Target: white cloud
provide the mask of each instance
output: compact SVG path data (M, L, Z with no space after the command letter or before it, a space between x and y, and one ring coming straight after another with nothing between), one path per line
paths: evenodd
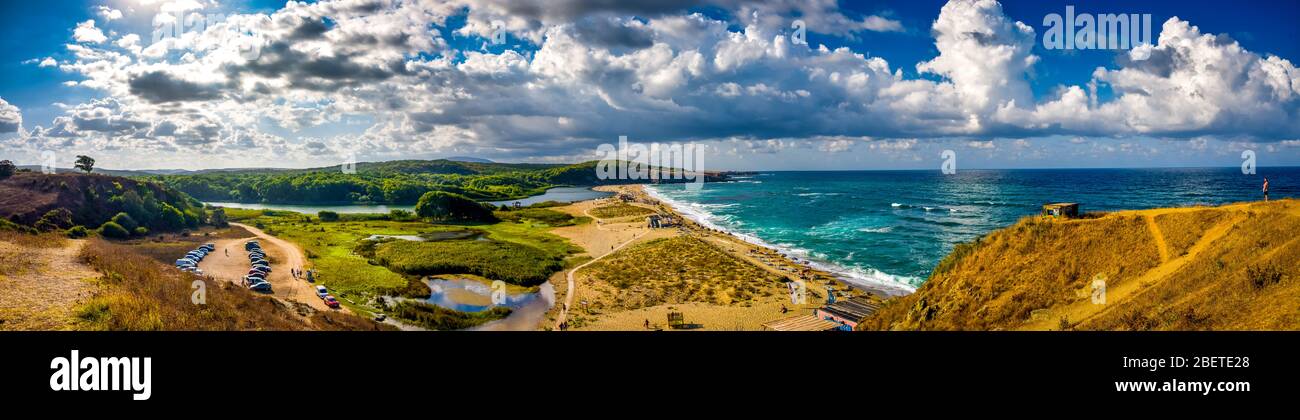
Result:
M902 32L904 29L900 21L886 18L879 16L873 15L866 17L862 23L863 28L871 31L882 32Z
M909 150L927 138L1017 138L1059 134L1067 141L1078 136L1196 136L1226 133L1261 138L1297 138L1300 73L1285 59L1257 55L1174 19L1165 24L1150 60L1097 69L1088 88L1067 85L1036 102L1027 80L1039 58L1032 54L1034 29L1006 17L994 0L954 0L945 5L931 27L939 55L916 65L917 70L940 78L909 78L885 60L846 48L792 44L787 35L794 16L806 21L810 32L848 37L861 31L903 31L901 22L876 15L854 20L840 11L833 0L622 2L470 0L443 2L337 1L288 4L275 13L230 16L225 23L145 46L137 34L124 34L110 44L91 19L78 25L60 69L82 77L69 83L97 91L112 101L71 106L48 127L32 131L34 140L156 151L261 144L310 155L362 147L372 157L403 157L418 153L475 154L538 158L575 155L625 134L648 141L727 140L734 150L762 153L807 146L813 138L821 151L845 151L857 144L879 151ZM489 36L496 21L515 38L535 44L528 48L453 51L443 36L447 21L467 9L466 23L457 36ZM362 117L370 126L310 140L284 139L265 133L272 127L298 131ZM686 11L703 2L732 11L735 22ZM1116 98L1100 103L1094 85L1111 88ZM161 7L193 11L204 4L191 1ZM993 149L992 141L969 141L968 148ZM111 127L91 121L117 121Z
M80 23L76 27L74 31L73 37L77 42L88 43L103 43L108 39L101 30L95 27L95 21L91 19Z
M0 98L0 134L18 132L22 126L22 117L21 110L16 106L10 104L2 98Z
M97 6L97 14L106 21L111 21L122 18L123 14L120 10L111 8L106 6Z

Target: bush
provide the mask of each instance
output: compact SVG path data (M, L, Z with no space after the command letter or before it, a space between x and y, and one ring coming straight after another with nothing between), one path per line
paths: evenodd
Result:
M455 330L471 328L495 320L505 318L512 312L509 308L498 306L485 311L472 313L462 312L444 308L422 302L402 300L396 304L393 313L396 317L412 321L423 327L436 330Z
M130 215L124 212L119 212L109 220L121 226L128 231L134 231L139 225Z
M167 203L163 203L161 211L161 227L166 230L180 230L186 226L186 222L184 214L181 211Z
M496 218L489 207L458 194L439 191L432 191L422 195L414 209L419 216L439 221L496 222Z
M75 239L84 238L88 236L89 230L83 226L79 225L71 228L67 231L67 237Z
M72 220L72 213L68 210L64 208L59 208L50 211L45 214L35 223L34 227L42 231L52 231L60 229L71 228L74 224Z
M337 212L329 211L319 211L318 215L321 221L326 222L333 222L338 221L340 217Z
M1271 264L1253 265L1246 268L1246 277L1252 286L1257 289L1261 289L1270 285L1277 284L1281 282L1283 275L1282 271L1275 265Z
M390 219L394 221L401 221L413 219L414 215L412 212L400 209L394 209L390 211Z
M562 258L548 254L540 249L515 243L477 240L449 240L432 242L394 241L378 245L374 252L375 260L390 269L408 274L425 275L468 273L520 285L531 286L545 282L551 274L563 268Z
M130 233L123 227L119 224L111 221L103 223L99 229L100 235L107 238L120 239L125 239L130 237Z
M9 160L0 160L0 179L4 179L9 177L13 175L16 170L16 166Z
M137 236L145 236L149 234L149 232L148 228L141 226L134 228L133 233Z

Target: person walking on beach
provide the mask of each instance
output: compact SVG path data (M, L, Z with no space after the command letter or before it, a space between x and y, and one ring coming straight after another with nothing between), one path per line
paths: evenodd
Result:
M1269 182L1268 178L1264 178L1262 189L1264 200L1265 202L1269 201Z

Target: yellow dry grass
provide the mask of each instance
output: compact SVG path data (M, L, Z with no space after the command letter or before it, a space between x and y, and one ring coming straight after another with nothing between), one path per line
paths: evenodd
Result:
M1300 203L1290 199L1264 203L1242 203L1214 208L1200 207L1117 212L1095 219L1060 221L1024 220L1009 228L998 231L941 265L928 282L914 294L891 301L863 327L873 329L1060 329L1147 330L1300 329L1300 282L1296 281L1300 268L1300 247L1294 233L1300 230ZM1106 282L1105 304L1092 299L1091 280L1100 273Z

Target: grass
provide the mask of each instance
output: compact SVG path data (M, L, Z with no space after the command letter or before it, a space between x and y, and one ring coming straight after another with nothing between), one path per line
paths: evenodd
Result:
M569 214L544 208L524 208L519 210L505 211L497 211L493 213L503 221L518 223L534 222L543 224L552 227L573 226L590 220L584 217L575 217Z
M648 215L656 212L647 208L624 203L618 203L594 208L588 212L593 216L603 219Z
M508 308L498 306L481 312L462 312L447 309L423 302L402 300L396 303L391 313L395 316L412 322L422 327L434 330L458 330L470 328L509 316L512 311Z
M1300 328L1300 277L1300 240L1296 240L1295 232L1300 232L1300 204L1293 200L1279 200L1266 203L1252 203L1248 210L1224 216L1208 210L1193 212L1201 217L1231 224L1227 234L1207 246L1198 256L1162 282L1151 285L1127 303L1125 313L1105 313L1081 327L1087 329L1161 330L1294 330ZM1198 217L1183 219L1188 228L1207 225Z
M1226 212L1214 210L1206 210L1202 211L1165 214L1156 216L1154 220L1165 237L1171 258L1183 255L1207 229L1219 222L1226 216Z
M527 255L521 264L531 264L538 253L544 255L542 269L554 271L553 263L582 250L566 240L549 232L550 226L530 221L520 223L504 222L487 225L437 225L419 221L368 220L342 217L340 222L320 222L296 213L227 209L228 216L248 224L261 224L277 236L297 244L304 249L311 266L319 272L318 282L334 291L343 305L359 313L370 314L378 310L364 304L378 296L395 294L399 296L427 294L416 274L394 272L373 258L380 245L362 246L371 235L414 235L449 243L470 244L468 249L476 249L474 243L505 243L511 249L524 249ZM480 237L491 241L457 240L438 240L461 237L471 238ZM535 282L535 273L524 276ZM451 274L480 274L472 271ZM516 248L512 244L527 248Z
M700 239L688 235L653 240L623 249L579 271L591 284L583 284L604 297L590 303L589 308L597 310L627 310L669 303L699 302L723 305L735 304L786 292L783 278L737 258Z
M1279 200L1267 203L1248 203L1241 207L1176 209L1153 218L1169 248L1170 264L1177 269L1139 285L1128 283L1162 263L1143 213L1119 212L1088 220L1045 222L1031 218L985 236L977 246L957 249L915 294L891 300L862 327L868 329L942 329L985 330L1018 328L1037 314L1057 314L1057 309L1088 300L1093 275L1104 275L1110 292L1126 285L1134 291L1122 296L1110 295L1107 309L1088 318L1063 321L1060 326L1076 330L1292 330L1300 328L1300 267L1294 261L1300 261L1300 204L1293 200ZM1210 241L1204 238L1214 229L1225 229L1226 234Z
M427 230L425 223L381 221L369 222L333 222L329 223L307 222L296 216L264 216L255 219L263 224L277 236L297 244L302 247L312 267L319 273L318 282L332 290L344 305L359 312L370 313L373 309L353 304L344 298L363 303L388 290L406 287L408 282L405 277L382 266L371 264L368 259L354 253L353 248L364 239L372 235L417 235Z
M380 264L399 272L415 275L426 275L468 273L519 285L531 286L545 282L551 274L563 268L563 257L547 253L537 248L510 242L474 240L453 240L428 242L406 241L392 241L376 246L375 260Z
M878 314L862 325L867 329L985 330L1016 327L1028 319L1033 311L1073 301L1089 289L1091 280L1098 275L1105 276L1111 287L1138 276L1161 262L1143 217L1112 215L1094 220L1063 222L1027 217L1012 226L989 234L976 242L959 246L939 264L925 284L913 294L888 301Z
M225 282L206 281L206 297L204 305L192 303L192 283L200 278L177 270L148 256L136 253L133 246L93 239L82 251L80 258L102 274L100 282L104 289L76 309L77 329L118 331L163 330L370 330L387 328L356 316L326 312L316 312L264 296L257 295L241 287Z

